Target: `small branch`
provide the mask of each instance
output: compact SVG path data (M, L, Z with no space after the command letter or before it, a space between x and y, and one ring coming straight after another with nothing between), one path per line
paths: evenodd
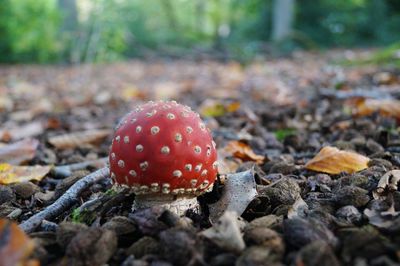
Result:
M49 206L40 212L34 215L25 221L20 224L21 229L28 233L32 232L41 224L43 220L48 220L52 218L56 217L66 210L78 199L78 195L84 190L93 184L109 176L109 167L104 167L84 177L78 181L67 190L59 199Z
M334 98L338 99L343 100L351 98L356 98L360 97L362 98L383 99L389 99L393 98L392 91L386 88L378 87L380 88L376 87L371 90L361 89L356 89L348 91L344 91L329 89L320 89L319 93L320 93L321 96L330 98Z
M67 177L71 175L73 171L80 170L87 168L88 166L92 166L100 168L100 167L104 167L107 165L108 157L104 157L104 158L97 159L95 160L78 163L68 165L58 166L54 167L53 172L56 177L63 178Z
M43 220L40 226L41 231L51 232L55 232L57 230L58 226L58 224L56 224L56 223L45 220Z

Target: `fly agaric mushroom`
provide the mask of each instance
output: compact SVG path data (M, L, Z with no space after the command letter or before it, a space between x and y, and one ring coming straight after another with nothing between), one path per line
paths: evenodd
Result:
M181 215L189 208L199 209L197 196L211 189L217 174L217 155L215 144L209 131L197 113L193 112L188 106L184 106L173 101L160 101L156 102L149 102L138 107L124 117L117 127L113 140L109 157L111 177L115 183L132 187L136 195L132 209L137 209L159 205Z

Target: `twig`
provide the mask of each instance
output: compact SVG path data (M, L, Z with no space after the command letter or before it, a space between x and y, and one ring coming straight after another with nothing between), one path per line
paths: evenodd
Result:
M393 98L392 94L392 91L381 87L376 87L371 90L363 89L356 89L349 91L341 91L330 89L321 89L319 92L321 96L335 98L345 100L345 99L361 97L363 98L384 99L389 99Z
M93 184L109 176L109 167L104 167L84 177L78 181L67 190L59 199L49 206L40 212L34 215L25 221L20 224L21 229L28 233L32 232L41 224L44 219L48 220L57 216L67 209L78 199L78 195L84 190Z
M84 169L89 166L99 167L105 167L109 158L105 157L103 158L97 159L95 160L78 163L68 165L58 166L54 167L53 171L54 175L58 177L63 178L67 177L71 175L73 171L80 170Z
M45 220L43 220L40 226L40 228L42 231L51 232L55 232L57 230L58 226L58 224L56 224L56 223Z

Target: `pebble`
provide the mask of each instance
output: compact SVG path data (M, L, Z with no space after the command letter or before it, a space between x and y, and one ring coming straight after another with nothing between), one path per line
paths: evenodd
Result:
M89 228L78 233L70 242L67 247L65 255L67 265L74 265L78 266L91 265L103 265L107 263L117 249L117 236L113 231L102 228Z
M18 196L23 199L28 199L35 193L40 191L40 188L36 185L31 182L21 182L23 183L19 183L12 185L12 188L16 194Z
M284 242L280 235L275 231L268 228L257 227L249 230L246 230L243 237L247 245L250 246L254 245L266 247L274 253L280 256L284 255L285 247Z
M153 254L158 254L160 249L160 246L157 240L151 237L145 236L144 236L137 241L133 244L126 250L126 254L135 256L135 258L140 258L146 255Z
M0 205L7 202L11 202L15 200L15 194L12 189L8 186L6 186L0 185Z
M132 220L124 216L116 216L104 224L103 225L102 227L106 229L111 230L115 232L117 236L128 234L132 233L137 231L137 227L135 222Z
M295 259L295 265L319 266L321 265L328 266L339 266L342 264L338 260L335 254L330 245L323 241L315 241L305 246L300 250Z
M314 219L308 219L308 220L300 218L294 218L292 219L288 219L284 221L284 225L283 230L285 240L288 245L294 248L300 248L315 241L321 240L334 246L336 246L338 241L332 232L325 225L318 221Z
M352 186L347 186L340 188L336 193L336 200L339 205L344 206L348 205L352 205L358 208L358 207L362 207L366 205L369 202L370 198L368 195L368 191L364 189L358 187Z
M344 206L338 209L336 213L336 217L340 220L344 221L351 224L358 224L362 219L362 215L357 208L351 205L347 205L349 206Z
M78 233L87 229L89 228L85 225L86 224L67 222L63 222L61 223L60 223L56 231L56 236L57 242L60 246L61 247L66 248L70 242Z

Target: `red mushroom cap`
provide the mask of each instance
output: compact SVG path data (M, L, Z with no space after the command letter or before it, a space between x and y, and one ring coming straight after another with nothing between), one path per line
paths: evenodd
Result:
M209 131L197 113L193 112L188 106L184 106L175 102L160 102L149 102L136 108L133 112L126 115L117 128L112 144L109 158L111 175L114 181L119 184L124 184L135 188L137 193L144 194L154 193L173 194L199 194L214 184L217 173L217 155L215 144Z

